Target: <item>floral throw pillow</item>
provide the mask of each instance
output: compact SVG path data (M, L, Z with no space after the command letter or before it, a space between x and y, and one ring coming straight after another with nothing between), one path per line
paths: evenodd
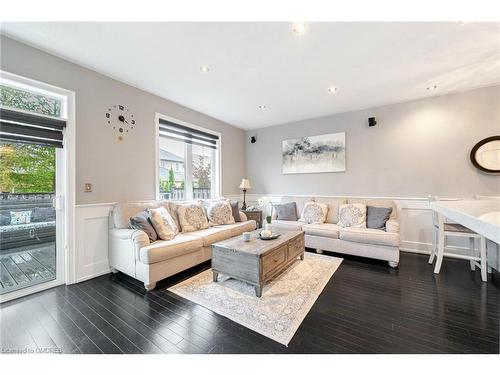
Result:
M31 221L31 217L32 211L11 211L10 214L11 218L10 219L10 225L29 224Z
M306 202L302 211L301 217L298 221L310 224L320 224L325 222L327 215L328 210L328 206L326 204L310 201L312 202Z
M210 225L221 225L234 224L235 222L231 205L229 200L220 201L214 202L208 207L207 212L208 218Z
M339 210L339 220L338 225L341 227L345 227L366 228L366 205L359 203L353 204L346 204L340 205Z
M174 220L166 208L162 206L158 208L149 210L150 215L150 219L154 228L157 233L159 238L163 240L172 240L178 233L178 228Z
M203 205L200 203L191 203L193 204L179 205L177 207L177 211L179 222L181 226L183 232L191 232L199 230L208 228L209 224L205 212Z

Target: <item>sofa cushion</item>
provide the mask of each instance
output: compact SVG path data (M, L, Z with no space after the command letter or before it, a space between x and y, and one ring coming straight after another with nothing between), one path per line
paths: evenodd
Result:
M291 221L297 221L298 219L296 202L290 202L286 203L274 204L273 207L276 212L276 219L278 220Z
M308 223L324 223L326 219L328 210L328 206L326 204L310 201L312 202L306 202L303 209L300 217L299 222Z
M177 203L172 201L171 201L164 200L160 202L160 205L166 208L173 220L178 230L180 233L182 229L179 220L177 213Z
M368 244L388 246L393 246L395 247L399 246L399 233L389 233L382 230L366 228L341 228L339 232L339 238L346 241L362 243Z
M154 228L150 218L150 215L148 211L141 211L130 218L129 223L129 228L134 229L141 230L146 233L151 241L155 241L158 239L158 235Z
M164 206L162 206L157 208L148 210L150 217L151 222L155 230L158 235L159 239L164 240L170 240L174 238L179 232L176 224L169 212Z
M367 206L366 219L366 227L368 228L384 230L386 229L386 223L389 219L390 215L392 211L392 208Z
M203 246L206 247L210 246L214 243L228 239L232 237L232 231L228 224L223 226L217 226L189 233L190 237L191 236L202 238L203 242Z
M326 204L328 207L328 211L325 223L330 223L337 224L339 219L339 215L338 214L340 205L347 203L347 199L345 198L322 197L316 197L315 200L316 202Z
M274 230L279 229L277 230L291 231L302 230L304 223L302 223L298 221L289 221L277 220L273 220L271 224L272 224Z
M311 235L323 237L334 238L336 239L339 238L339 232L340 228L338 225L329 223L324 223L322 224L303 224L302 229L306 235Z
M232 214L233 217L235 222L242 222L241 217L239 209L239 203L238 201L234 201L229 204L231 204Z
M113 220L115 228L120 229L125 229L129 227L129 221L131 217L142 211L153 208L157 208L161 205L162 201L134 201L130 202L121 202L115 205L113 209Z
M52 207L35 207L32 212L31 221L32 222L38 222L55 221L56 219L56 212L54 208Z
M202 238L185 234L178 234L176 237L168 241L156 241L147 246L140 249L139 253L140 261L146 264L152 264L173 258L196 251L202 248L203 244Z
M349 227L366 228L366 205L359 203L347 203L349 204L344 204L339 207L339 218L338 225L341 227Z
M229 200L220 200L215 202L211 203L207 210L207 214L210 225L224 225L231 224L235 223L235 218L234 220L232 208Z
M30 210L25 210L21 211L11 211L10 214L11 219L10 220L10 225L29 224L31 221L32 211Z
M199 230L208 228L209 226L208 220L206 216L205 210L202 203L190 203L192 204L181 205L177 205L177 212L180 224L183 232L191 232Z
M391 211L390 219L396 219L397 217L397 207L394 201L386 199L380 199L358 198L348 198L348 203L361 203L366 205L367 206L392 208L392 213Z
M296 204L296 211L297 217L300 217L300 215L304 207L305 203L310 201L314 201L314 197L304 196L283 196L281 199L280 203L284 203L295 202ZM272 219L276 219L276 213L273 209L273 212Z
M247 232L254 231L256 228L256 224L255 220L249 220L242 222L233 224L225 225L224 228L229 228L231 231L231 237L237 236L242 234L243 232Z

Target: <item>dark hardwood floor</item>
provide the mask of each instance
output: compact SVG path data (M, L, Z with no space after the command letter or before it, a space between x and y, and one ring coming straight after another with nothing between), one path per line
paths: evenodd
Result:
M204 264L163 281L154 292L145 293L142 284L122 274L102 276L76 285L58 287L1 305L1 347L4 353L8 349L60 348L65 353L499 353L499 321L500 285L498 272L490 275L488 283L481 283L479 271L471 272L467 261L445 259L440 275L434 275L426 256L402 253L399 270L390 269L385 262L345 256L344 261L327 285L298 330L288 348L176 295L165 291L166 287L210 266Z

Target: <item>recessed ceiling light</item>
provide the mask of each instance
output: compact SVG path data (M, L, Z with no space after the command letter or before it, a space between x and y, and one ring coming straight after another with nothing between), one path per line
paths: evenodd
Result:
M328 92L332 94L335 94L337 91L338 90L337 87L333 86L331 86L328 88Z
M208 73L210 70L209 66L205 65L201 65L203 66L200 66L200 71L204 73Z
M428 91L432 91L437 89L437 85L432 85L430 86L429 86L425 89Z
M266 105L262 104L258 106L258 109L263 110L267 108Z
M303 22L294 22L292 26L292 30L295 34L300 35L304 34L306 31L306 24Z

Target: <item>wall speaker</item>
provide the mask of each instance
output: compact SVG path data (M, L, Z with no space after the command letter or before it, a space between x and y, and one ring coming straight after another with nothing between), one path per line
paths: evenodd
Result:
M251 136L250 141L252 144L256 143L256 136Z
M375 117L371 117L369 118L368 119L368 123L369 127L372 127L376 125L377 124L376 119Z

